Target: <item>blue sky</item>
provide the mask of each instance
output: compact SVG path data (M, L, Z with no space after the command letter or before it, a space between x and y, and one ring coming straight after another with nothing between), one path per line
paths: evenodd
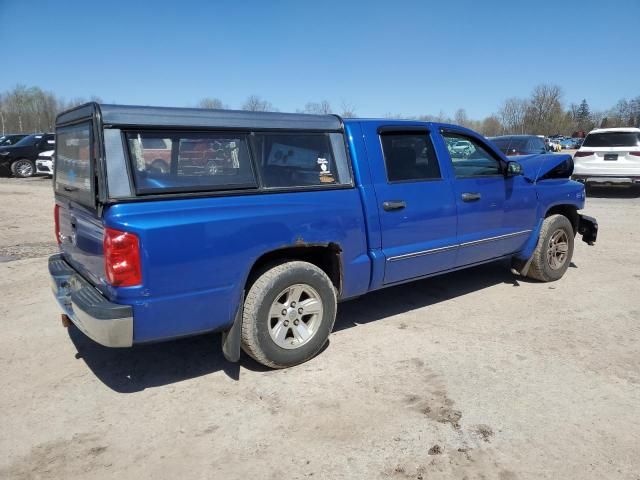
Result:
M537 83L553 83L562 86L567 104L586 98L594 110L608 108L621 98L640 95L640 0L600 1L405 1L315 1L106 1L72 0L56 1L0 0L0 50L9 50L0 69L0 92L21 83L40 86L68 99L96 95L108 102L192 107L203 97L218 97L232 108L239 108L248 95L256 93L283 111L295 111L307 102L327 99L337 108L343 100L354 105L359 116L381 116L389 112L410 115L444 112L451 116L457 108L465 108L470 118L480 118L497 110L501 101L510 96L527 96Z

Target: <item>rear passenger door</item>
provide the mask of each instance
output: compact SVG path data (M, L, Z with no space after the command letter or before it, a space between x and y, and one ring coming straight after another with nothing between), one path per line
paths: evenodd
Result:
M382 248L385 258L384 284L390 284L434 273L452 268L455 262L456 218L456 205L450 183L444 179L432 141L430 132L424 127L399 127L393 126L378 128L373 124L363 123L365 138L378 205L381 227Z

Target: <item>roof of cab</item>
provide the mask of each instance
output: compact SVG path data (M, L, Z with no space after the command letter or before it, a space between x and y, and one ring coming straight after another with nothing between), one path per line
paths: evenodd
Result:
M91 102L60 113L55 122L59 125L75 122L91 116L96 112L100 115L103 125L136 127L219 128L266 129L283 129L333 131L342 131L342 119L336 115L316 115L293 113L239 111L240 110L221 110L190 108L136 106L101 104Z

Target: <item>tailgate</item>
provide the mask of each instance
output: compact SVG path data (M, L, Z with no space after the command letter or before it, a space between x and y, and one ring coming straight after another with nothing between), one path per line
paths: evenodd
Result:
M62 253L66 261L95 286L104 284L103 245L103 226L96 207L96 181L92 121L88 120L64 126L58 126L56 130L56 161L54 167L54 187L56 195L58 236Z
M103 227L101 219L97 217L96 212L89 210L75 202L71 202L63 198L57 198L60 248L64 258L71 265L85 278L95 285L103 285L105 276L103 250Z

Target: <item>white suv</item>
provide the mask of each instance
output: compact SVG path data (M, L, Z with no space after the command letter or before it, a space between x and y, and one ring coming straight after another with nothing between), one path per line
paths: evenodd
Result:
M573 178L587 184L611 184L630 185L634 183L640 183L640 128L609 128L591 130L579 150L574 155L574 167Z

